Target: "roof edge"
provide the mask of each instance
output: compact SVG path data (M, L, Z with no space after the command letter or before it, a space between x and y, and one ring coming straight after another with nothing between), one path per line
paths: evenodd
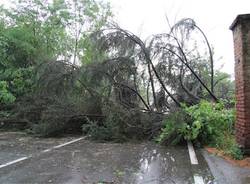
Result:
M233 30L238 23L244 20L249 20L250 22L250 14L241 14L237 15L237 16L229 28L231 30Z

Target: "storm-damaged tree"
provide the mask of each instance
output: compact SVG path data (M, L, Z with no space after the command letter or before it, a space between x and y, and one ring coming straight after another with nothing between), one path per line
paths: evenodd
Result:
M133 58L135 63L137 64L137 79L148 80L151 87L153 98L151 105L153 104L157 109L156 96L156 90L154 86L158 86L158 92L161 88L161 95L163 98L163 90L170 101L165 104L174 103L179 107L181 102L196 103L202 98L210 98L216 101L218 100L209 88L206 80L209 72L213 70L207 59L199 55L197 48L190 48L194 45L190 45L190 35L195 26L195 22L189 19L185 19L174 25L169 34L163 34L155 35L150 38L144 43L140 38L135 35L116 26L109 30L105 30L103 33L103 37L99 46L100 50L105 49L107 58L121 58L119 57ZM129 55L126 51L130 50ZM213 57L209 55L209 59ZM178 38L179 35L182 38Z
M54 1L50 4L43 3L43 1L22 1L12 10L5 10L1 18L2 26L2 50L1 71L5 74L8 67L13 65L14 70L21 68L31 68L32 81L27 87L26 96L20 94L16 110L18 118L28 122L28 127L32 132L44 135L52 135L66 131L74 125L79 129L79 125L84 124L84 132L100 138L116 140L130 138L134 136L143 137L153 137L162 126L162 118L170 111L174 111L181 106L181 103L196 104L202 99L217 101L214 91L219 97L216 87L223 79L214 75L212 54L210 46L204 34L192 19L184 19L171 27L169 33L153 35L144 41L132 33L113 24L109 26L105 24L111 15L109 6L86 0L84 1ZM202 39L193 36L197 31L201 32ZM13 84L1 74L1 80L7 81L7 84ZM9 85L4 85L4 90L10 90ZM202 41L205 37L205 47L201 46ZM202 52L198 48L202 48L208 52ZM21 81L25 81L18 76Z
M132 117L133 111L141 114L135 121L127 122L116 122L116 126L121 123L124 130L126 127L140 128L144 134L151 134L151 131L157 130L161 127L158 121L151 122L150 127L148 121L146 128L141 120L142 114L161 114L167 111L172 111L179 107L181 103L192 104L198 103L200 99L205 99L218 100L208 87L209 72L211 69L210 63L206 56L202 57L197 51L189 46L189 35L192 30L189 24L182 29L181 40L177 37L179 33L172 34L173 28L170 34L164 34L154 35L145 42L135 35L114 25L109 28L94 33L89 39L96 48L96 56L91 63L79 66L70 63L66 61L58 61L46 64L39 69L39 85L40 91L50 92L42 96L57 96L59 101L62 98L67 99L66 96L69 96L69 102L72 102L72 97L78 100L75 104L79 112L70 117L80 117L103 116L110 120L107 116L112 116L116 113L116 109L111 109L115 112L108 112L103 109L110 109L110 106L119 106L119 113L125 113L127 117ZM96 124L107 128L111 122L104 122ZM67 81L72 85L68 88ZM148 90L151 83L151 92ZM40 70L45 67L47 70ZM64 69L60 69L61 64ZM89 102L89 106L85 102ZM53 88L55 90L48 90ZM113 122L117 121L112 119ZM89 107L94 106L94 108Z

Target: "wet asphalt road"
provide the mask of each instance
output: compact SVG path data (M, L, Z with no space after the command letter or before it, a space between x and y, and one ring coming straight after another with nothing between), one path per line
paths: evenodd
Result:
M199 151L196 151L199 162L199 165L191 165L188 151L186 146L164 147L148 142L138 144L134 143L117 144L115 143L95 143L85 140L81 140L66 146L43 153L41 151L63 143L76 139L76 137L68 137L53 139L41 139L29 137L19 133L0 133L0 165L12 161L21 157L32 155L29 159L1 168L0 169L0 184L12 184L16 183L21 184L37 183L79 184L94 184L99 183L130 184L185 184L194 183L194 175L203 177L205 184L213 179L209 169Z

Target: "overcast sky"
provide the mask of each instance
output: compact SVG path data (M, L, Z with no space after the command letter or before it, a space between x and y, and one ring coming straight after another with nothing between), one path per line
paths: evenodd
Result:
M216 67L224 65L222 70L232 74L234 73L234 65L233 44L232 33L229 29L229 27L238 14L250 13L250 0L110 0L113 10L115 14L115 18L121 27L140 35L144 38L152 34L160 33L166 31L168 27L166 22L165 15L167 15L172 24L183 18L193 18L196 22L203 30L208 37L209 41L215 47L215 57Z
M161 33L167 30L168 27L165 18L166 14L173 25L177 21L183 18L193 18L201 29L202 28L209 40L215 49L215 62L217 68L223 65L223 69L222 70L232 74L234 73L233 44L232 34L229 28L230 25L238 14L250 13L250 0L109 0L111 3L115 17L116 22L123 28L128 30L144 38L152 34ZM0 0L0 4L8 4L8 0Z

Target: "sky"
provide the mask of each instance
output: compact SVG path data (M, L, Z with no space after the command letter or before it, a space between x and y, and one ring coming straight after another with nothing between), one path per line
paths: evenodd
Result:
M228 73L234 76L234 61L233 40L232 33L229 27L238 14L250 13L250 0L110 0L115 16L115 20L121 27L130 31L144 38L152 34L166 32L168 29L168 25L165 19L166 15L172 24L183 18L193 18L197 24L205 33L210 43L214 48L215 54L214 59L216 68Z
M205 33L210 43L214 48L215 54L214 58L215 62L215 67L234 76L234 64L233 41L232 33L229 27L238 14L250 13L250 0L103 0L111 3L115 21L123 28L128 30L138 35L143 39L153 34L162 33L168 31L168 25L165 17L167 16L171 24L173 24L183 18L193 18L197 24ZM8 4L9 0L0 0L0 4Z

